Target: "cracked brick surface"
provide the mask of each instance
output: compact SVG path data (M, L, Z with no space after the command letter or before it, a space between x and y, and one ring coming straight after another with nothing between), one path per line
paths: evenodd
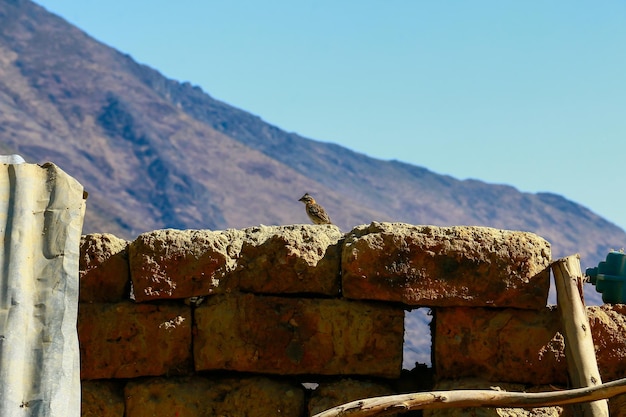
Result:
M126 378L162 375L168 373L173 374L189 372L191 367L191 310L189 306L162 304L158 305L121 302L113 304L103 303L81 304L78 322L78 330L81 358L81 379Z
M166 229L145 233L137 237L129 246L129 263L135 298L138 302L160 299L176 299L222 293L230 290L233 286L229 273L234 269L242 241L243 232L236 230L217 231L201 230L182 230Z
M496 381L535 384L567 384L567 371L565 351L565 339L561 332L561 322L556 306L551 306L539 311L517 309L457 308L439 308L435 310L433 322L433 360L436 374L438 379L451 379L463 377L479 377ZM599 371L604 382L622 378L626 370L626 305L604 305L587 307Z
M218 378L206 378L195 376L180 378L154 378L130 381L125 388L126 408L126 417L181 416L232 416L263 417L270 416L301 417L304 407L304 391L302 387L291 383L264 377Z
M540 311L514 309L458 308L437 308L434 315L433 360L437 379L452 379L464 377L480 377L488 380L534 384L567 384L567 371L564 349L565 344L563 336L559 333L560 325L558 313L555 309L547 307Z
M194 359L196 370L232 370L248 372L276 374L367 375L390 377L398 377L401 371L403 336L403 310L380 304L330 299L301 299L247 295L213 296L195 310L196 334L194 341Z
M546 305L549 285L550 244L542 238L531 233L480 227L457 226L453 227L418 226L399 223L375 223L357 227L346 235L342 256L342 280L343 295L347 298L400 302L407 305L426 306L446 306L507 307L531 309L541 309Z
M117 302L129 298L130 292L130 278L127 247L129 242L109 234L90 234L81 236L79 267L79 282L80 286L79 297L79 302Z

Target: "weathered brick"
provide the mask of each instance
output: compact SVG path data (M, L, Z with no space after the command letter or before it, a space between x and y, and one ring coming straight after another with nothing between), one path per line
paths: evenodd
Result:
M79 266L80 289L79 296L79 302L115 302L130 298L130 288L129 269L127 247L129 242L109 234L91 234L81 236Z
M131 381L127 384L125 392L126 402L126 417L174 416L179 417L214 416L232 416L263 417L272 416L301 417L304 407L304 392L302 386L261 377L215 380L199 377L187 377L185 378L155 378L137 381Z
M81 379L127 378L182 373L190 371L191 365L191 309L184 305L167 305L137 304L130 302L123 302L112 304L97 303L89 304L81 304L79 308L78 329L81 357Z
M596 355L599 369L603 381L606 382L622 378L626 375L626 305L622 304L616 304L612 305L608 305L589 307L587 309L589 319L596 351Z
M276 374L370 375L396 378L400 374L402 359L403 329L403 309L378 304L331 299L301 299L232 294L212 297L195 311L197 334L194 341L194 356L196 370L215 370L219 369Z
M236 276L241 290L256 293L274 294L289 293L311 293L335 296L339 295L341 249L340 245L343 235L336 226L298 225L269 227L265 226L245 229L246 234L238 262Z
M479 377L494 381L534 384L567 384L567 369L564 351L565 342L563 336L559 333L560 325L557 311L546 307L540 311L515 309L461 308L437 308L434 316L433 357L435 373L439 379L452 379L464 377Z
M565 352L565 340L561 332L560 317L555 308L546 308L542 311L510 309L462 308L437 308L434 319L433 354L436 374L439 378L450 379L462 377L481 377L497 381L545 384L565 384L567 380L567 370ZM621 378L626 374L626 305L588 306L587 311L596 351L596 357L602 380L606 382Z
M135 299L139 301L173 298L185 298L226 292L234 286L228 279L236 264L235 260L241 248L243 232L236 230L217 231L201 230L180 230L168 229L149 232L137 237L129 246L130 267Z
M359 226L346 235L342 257L343 295L348 298L401 302L408 305L433 306L480 306L540 309L546 306L549 282L550 244L543 239L531 233L501 230L483 227L450 227L416 226L398 223L373 223L368 226Z
M124 388L124 384L116 381L83 381L81 384L81 417L124 417L125 407L123 394Z

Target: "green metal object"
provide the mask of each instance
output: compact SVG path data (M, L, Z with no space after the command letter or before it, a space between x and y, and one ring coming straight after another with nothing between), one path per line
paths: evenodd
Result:
M595 286L597 291L601 293L603 302L612 304L621 303L626 303L626 253L618 252L613 251L608 253L606 260L599 263L598 267L586 268L586 275L590 278L590 282Z

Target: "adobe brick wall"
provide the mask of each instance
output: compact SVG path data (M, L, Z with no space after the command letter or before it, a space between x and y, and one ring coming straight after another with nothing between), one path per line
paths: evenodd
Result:
M338 403L365 397L432 388L429 376L434 369L436 385L454 387L458 378L478 378L491 386L506 383L516 387L566 384L564 346L556 313L546 306L549 283L550 244L532 233L477 227L440 227L374 222L343 234L334 225L261 226L240 230L158 230L143 234L130 243L107 234L84 235L81 249L79 333L83 387L83 416L141 417L159 415L185 416L214 415L282 416L306 417ZM625 310L620 306L589 309L603 378L613 379L626 372ZM433 307L433 370L401 373L405 309ZM566 415L561 408L546 414L544 409L524 415Z

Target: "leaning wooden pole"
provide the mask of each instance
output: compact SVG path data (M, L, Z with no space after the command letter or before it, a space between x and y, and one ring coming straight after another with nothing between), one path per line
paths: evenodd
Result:
M570 381L574 388L591 387L602 384L597 364L594 345L589 322L584 303L581 296L582 282L582 276L579 255L572 255L553 262L552 267L557 293L557 302L564 334L566 346L566 356ZM608 405L605 399L577 405L581 410L576 414L585 417L609 417Z
M559 406L607 398L626 393L626 378L590 387L550 392L531 393L498 391L494 390L470 390L436 391L378 397L359 400L335 407L314 415L313 417L341 417L345 416L360 417L377 417L403 413L414 410L425 409L434 409L466 407L485 407L496 408L500 407L513 408L531 408L553 406Z

